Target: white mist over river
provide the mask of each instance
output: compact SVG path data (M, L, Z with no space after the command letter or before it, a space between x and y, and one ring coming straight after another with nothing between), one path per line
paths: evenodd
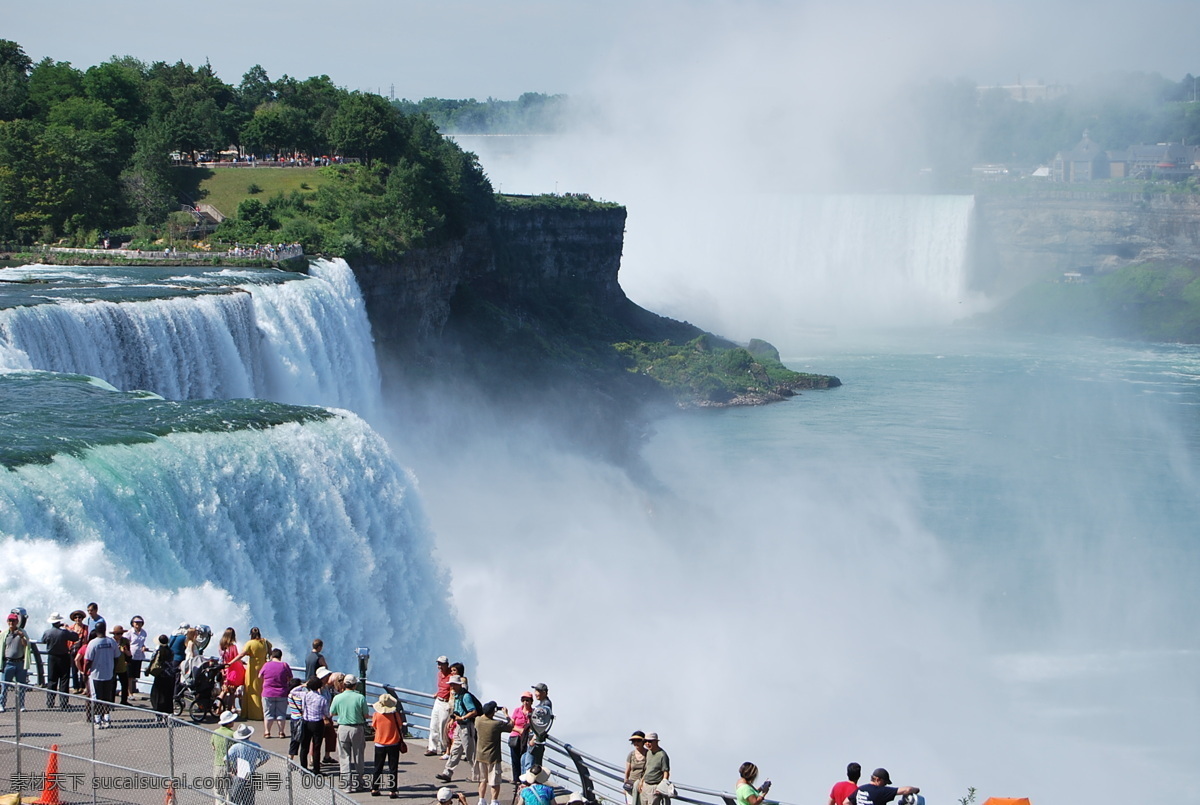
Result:
M1198 755L1200 657L1190 616L1197 610L1195 524L1200 514L1200 350L1071 339L1037 340L944 329L825 341L787 361L799 369L837 371L846 386L763 408L685 414L659 422L645 456L662 489L639 488L618 473L525 438L484 432L442 460L411 452L444 550L455 569L454 596L481 660L478 675L485 696L512 699L533 682L547 680L557 705L559 734L589 751L617 759L629 729L659 730L679 780L731 787L738 762L755 759L785 802L821 801L847 761L888 766L898 783L921 785L932 801L951 802L973 785L985 796L1029 796L1037 803L1074 802L1078 770L1104 768L1103 790L1088 797L1108 804L1166 797L1168 770L1187 769Z

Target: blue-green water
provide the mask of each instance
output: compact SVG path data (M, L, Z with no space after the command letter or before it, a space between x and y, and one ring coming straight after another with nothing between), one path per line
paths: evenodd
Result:
M562 732L587 749L614 757L631 728L659 730L679 778L725 788L740 761L753 758L787 802L822 801L848 761L887 766L899 783L921 785L932 801L952 802L974 785L985 796L1029 796L1038 803L1076 802L1077 769L1103 768L1104 792L1092 800L1115 803L1168 795L1162 769L1188 768L1200 754L1197 638L1191 621L1198 602L1200 486L1200 348L1020 337L949 328L815 341L784 359L795 369L838 374L845 386L765 407L683 413L658 422L644 454L657 485L646 485L552 449L481 435L461 456L410 454L445 551L454 558L456 603L479 650L485 688L518 691L531 683L529 663L512 662L514 647L527 644L528 621L497 601L497 583L527 566L538 569L538 632L555 640L553 690Z

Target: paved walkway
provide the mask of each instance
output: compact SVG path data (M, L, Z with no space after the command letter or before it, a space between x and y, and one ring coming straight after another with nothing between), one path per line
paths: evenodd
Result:
M172 798L175 805L213 805L214 753L211 743L211 723L196 727L185 720L172 720L169 725L149 708L146 696L134 696L130 708L113 708L108 729L97 729L90 718L92 704L84 697L70 697L70 708L48 708L44 690L32 689L27 696L25 712L17 712L15 693L10 695L8 710L0 715L0 793L21 790L23 799L36 798L41 793L51 756L50 748L56 745L61 805L89 802L116 802L138 805L163 805L168 802L163 777L182 781ZM330 805L335 801L328 791L338 783L336 764L325 764L320 778L304 774L297 765L287 763L288 739L262 737L262 722L250 722L255 728L254 742L275 755L259 771L266 784L256 794L255 805ZM444 768L440 757L424 757L425 739L408 739L409 751L400 758L399 800L434 804L436 790L444 784L434 777ZM450 787L465 794L472 804L478 800L477 785L465 779L470 767L460 763ZM354 801L374 804L388 800L386 790L380 798L366 792L347 795ZM506 773L500 802L510 803L516 794ZM366 749L367 773L372 772L373 748L369 742ZM18 716L20 720L20 747L16 745Z

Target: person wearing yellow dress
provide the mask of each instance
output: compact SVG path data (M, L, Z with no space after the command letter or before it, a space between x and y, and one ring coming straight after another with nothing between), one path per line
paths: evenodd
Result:
M245 682L245 694L243 698L242 715L245 720L262 720L264 714L262 696L262 688L263 684L260 673L263 666L267 661L271 647L270 642L262 638L259 627L252 627L249 632L250 637L244 644L241 651L230 663L240 661L244 656L248 661Z

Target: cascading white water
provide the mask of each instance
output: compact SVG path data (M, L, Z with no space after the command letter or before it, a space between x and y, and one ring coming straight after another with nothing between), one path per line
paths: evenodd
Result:
M313 261L311 277L263 284L235 271L225 272L225 292L120 301L61 299L0 310L0 355L4 369L34 369L94 375L121 389L145 389L170 399L261 397L294 404L327 405L351 409L371 420L379 410L380 380L364 304L349 266L341 259ZM37 276L37 267L22 269L22 276Z
M88 600L99 600L112 618L124 621L140 611L155 632L168 631L181 621L255 625L298 658L312 637L323 636L329 655L345 666L357 644L375 647L378 676L414 685L426 680L412 675L406 656L435 656L464 642L448 600L445 573L434 556L434 544L414 491L415 479L396 464L383 440L355 415L341 414L316 422L286 423L255 430L171 434L149 442L94 447L79 456L60 453L48 464L27 464L0 473L0 542L8 559L1 588L5 599L38 613L75 607Z
M784 350L815 330L946 324L980 310L983 300L969 288L967 263L973 196L832 195L757 195L672 199L670 210L649 201L630 224L621 282L632 298L656 311L681 318L736 339L766 338Z

